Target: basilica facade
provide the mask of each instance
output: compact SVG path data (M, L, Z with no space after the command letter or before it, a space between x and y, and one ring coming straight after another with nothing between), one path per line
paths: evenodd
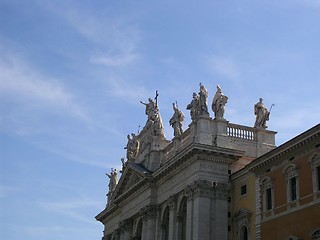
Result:
M169 123L174 128L174 137L171 141L165 138L162 120L157 104L157 100L149 99L147 103L140 102L146 106L147 121L143 129L137 134L128 135L127 158L122 160L123 165L119 182L115 170L108 174L110 180L107 205L95 218L104 225L103 240L127 240L131 239L154 240L216 240L239 239L243 240L254 239L320 239L320 124L314 127L278 147L275 146L275 132L266 129L266 123L269 119L270 112L266 109L261 99L255 106L256 121L253 128L229 122L224 117L224 107L228 99L218 85L211 107L215 118L209 117L208 104L208 92L202 84L198 93L194 93L193 98L187 108L190 112L192 121L184 132L181 127L185 115L173 104L174 113Z

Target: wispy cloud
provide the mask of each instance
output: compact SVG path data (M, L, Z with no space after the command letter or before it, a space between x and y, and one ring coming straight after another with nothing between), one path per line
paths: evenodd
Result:
M19 56L1 51L0 66L0 92L2 96L6 98L7 101L12 102L19 102L19 104L30 107L31 105L39 107L43 109L52 108L57 108L65 113L63 114L73 115L85 121L89 120L87 113L77 104L73 95L65 89L65 87L57 80L39 73L37 70L30 66Z
M66 23L70 26L85 39L91 42L95 49L92 49L90 54L89 61L95 64L100 64L111 67L125 66L131 64L140 59L141 55L138 51L138 48L141 41L141 30L135 25L126 20L123 15L122 18L112 17L109 15L97 13L93 14L87 9L72 5L65 4L64 8L47 1L43 6L50 11L58 15L64 19Z
M71 218L79 221L88 222L92 223L92 219L82 213L85 212L84 209L88 209L94 207L98 208L101 207L101 202L90 199L84 198L80 199L76 198L78 199L73 199L57 202L50 202L44 201L37 203L41 206L40 207L48 211L63 215L63 216Z
M86 233L93 234L97 231L95 229L83 228L76 228L61 226L25 226L21 227L22 231L27 235L37 237L51 236L53 234L57 234L61 235L68 234L73 234Z
M232 58L224 56L212 55L211 56L207 56L205 57L206 63L207 68L211 73L221 75L228 78L233 79L237 79L240 75L240 71L238 67Z
M2 185L0 185L0 199L7 197L12 193L18 191L20 190L15 187L8 186Z
M133 100L137 102L144 99L148 95L150 91L147 89L141 84L123 80L124 79L114 78L109 78L108 80L108 84L110 88L110 90L108 90L108 94L122 98L123 101L128 102L132 102Z
M125 66L133 62L140 57L139 56L139 55L134 53L126 52L128 53L123 53L123 55L113 56L107 56L109 55L103 56L104 55L98 56L92 56L90 60L90 62L97 64L101 64L106 66L115 67Z

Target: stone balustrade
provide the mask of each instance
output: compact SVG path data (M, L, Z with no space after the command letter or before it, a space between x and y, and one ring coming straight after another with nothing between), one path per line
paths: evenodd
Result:
M229 137L246 140L251 141L256 141L256 135L255 130L254 128L236 124L228 123L227 128L227 136Z

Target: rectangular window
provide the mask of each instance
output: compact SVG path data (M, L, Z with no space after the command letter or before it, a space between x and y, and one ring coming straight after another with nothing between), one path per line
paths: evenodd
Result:
M317 167L316 168L316 174L317 186L317 190L320 191L320 166L319 166Z
M241 194L242 196L246 194L247 192L247 187L248 186L245 185L241 186Z
M290 180L290 200L293 201L297 199L297 179L296 177L292 177Z
M266 210L268 210L272 209L272 190L273 189L269 188L267 189L266 190Z

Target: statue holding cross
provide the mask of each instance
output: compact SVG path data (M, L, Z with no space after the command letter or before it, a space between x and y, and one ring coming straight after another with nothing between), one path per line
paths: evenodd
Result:
M148 103L143 103L145 102L140 101L141 104L145 105L146 109L145 108L145 113L148 117L146 124L144 128L145 129L149 129L151 126L153 129L154 135L164 135L164 130L161 117L159 112L158 103L158 98L159 94L157 90L156 92L155 101L151 98L148 99Z

